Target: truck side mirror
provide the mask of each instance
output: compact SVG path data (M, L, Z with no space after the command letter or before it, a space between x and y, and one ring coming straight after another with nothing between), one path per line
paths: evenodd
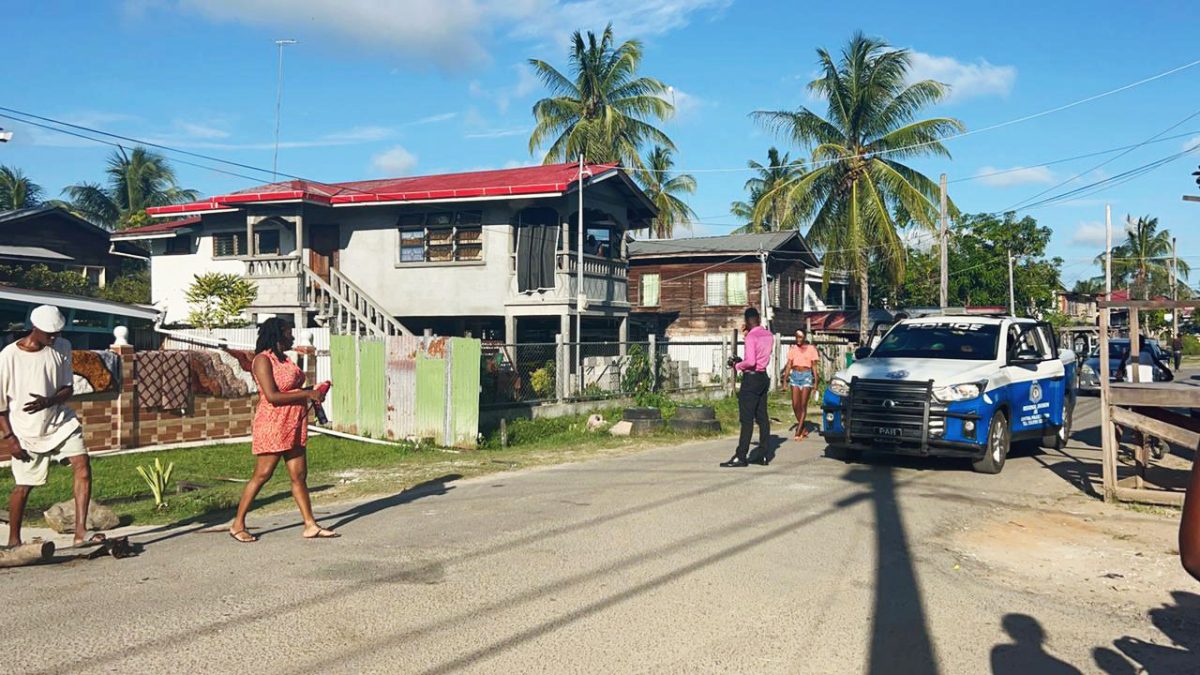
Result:
M870 347L865 346L861 346L854 350L854 358L856 361L864 359L869 357L872 351Z

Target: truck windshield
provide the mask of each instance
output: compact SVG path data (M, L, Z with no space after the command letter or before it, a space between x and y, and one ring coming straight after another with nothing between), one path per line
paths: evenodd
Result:
M975 360L991 360L996 358L999 333L999 323L926 323L900 324L887 334L870 356L874 357L931 358Z

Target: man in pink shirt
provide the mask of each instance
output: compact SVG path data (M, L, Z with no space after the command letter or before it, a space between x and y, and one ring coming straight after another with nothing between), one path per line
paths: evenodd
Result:
M744 313L745 322L744 357L739 360L735 355L733 366L737 372L742 373L742 381L738 396L739 400L740 437L734 457L720 464L723 468L744 467L752 463L765 465L769 463L769 443L770 435L767 405L770 388L770 377L768 371L775 340L771 332L762 326L759 312L751 306ZM759 442L758 451L754 457L748 457L750 442L756 422L759 430Z

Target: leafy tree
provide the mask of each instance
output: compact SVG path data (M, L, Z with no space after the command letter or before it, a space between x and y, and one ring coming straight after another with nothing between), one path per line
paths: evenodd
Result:
M1072 293L1080 295L1095 297L1104 294L1105 288L1103 277L1092 277L1090 278L1080 279L1075 282Z
M544 159L545 163L571 161L582 155L588 162L617 162L642 169L640 150L644 144L651 143L670 149L676 148L669 138L651 122L669 119L675 107L664 99L669 88L657 79L637 76L643 55L641 42L632 39L615 46L612 27L609 23L600 37L588 30L586 37L579 31L573 33L569 57L570 78L543 60L533 59L529 61L552 96L537 101L532 109L536 125L528 143L531 154L549 140L550 146Z
M799 210L789 208L785 194L775 188L792 183L804 175L804 161L792 160L788 153L780 154L777 148L771 147L768 151L766 166L752 159L748 163L748 167L755 170L757 175L747 180L744 186L750 201L736 201L731 204L730 213L736 217L745 220L745 224L734 232L758 232L799 229ZM755 219L756 210L762 214L761 218ZM764 200L771 202L764 205Z
M146 265L135 262L128 266L123 266L122 274L108 283L104 288L100 289L98 293L101 298L112 301L130 304L149 304L151 300L151 286L149 270Z
M672 238L676 226L689 227L688 222L695 219L695 213L679 195L695 193L697 183L691 174L671 175L674 162L671 149L656 145L646 159L646 170L637 173L644 192L655 205L659 213L652 223L652 235L657 238Z
M1113 248L1112 273L1114 282L1128 287L1132 298L1145 300L1153 296L1171 294L1170 270L1172 262L1171 249L1171 238L1169 230L1158 230L1158 219L1148 215L1135 219L1127 214L1124 242ZM1178 261L1178 273L1180 280L1186 279L1191 269L1185 261ZM1186 284L1180 284L1180 297L1187 297ZM1105 265L1104 253L1096 257L1097 265Z
M187 320L194 326L205 329L237 327L247 324L243 315L257 297L257 288L253 283L236 274L211 272L196 276L186 294L186 298L192 307Z
M26 176L19 168L0 165L0 211L13 210L32 207L41 204L42 187Z
M825 119L803 106L795 111L757 111L753 115L759 122L812 151L811 169L798 179L774 188L801 220L812 217L808 240L823 251L826 266L849 272L859 285L860 339L865 340L869 328L870 274L872 259L894 284L903 279L906 249L897 229L910 223L932 230L937 220L938 184L902 161L925 155L950 157L940 140L965 128L954 118L935 118L913 121L919 111L945 97L947 85L929 80L909 83L910 52L856 33L837 60L825 49L818 49L820 76L809 84L809 89L829 104ZM764 220L773 201L762 201L755 209L756 220Z
M1029 313L1052 306L1054 296L1060 287L1061 258L1044 258L1052 233L1051 228L1039 225L1030 215L1019 219L1011 212L1001 217L990 214L963 215L955 224L949 257L949 296L955 305L1008 305L1008 254L1014 255L1014 285L1015 305L1018 311Z
M110 155L106 172L108 182L104 185L86 182L69 186L63 191L69 200L70 208L83 217L99 225L112 229L125 229L142 220L145 208L167 205L195 200L199 196L197 191L178 187L174 171L164 156L139 146L127 153L124 148L119 148Z
M31 290L40 290L84 296L94 296L96 289L89 282L87 277L76 271L54 271L45 265L37 264L28 267L0 265L0 285L8 285Z

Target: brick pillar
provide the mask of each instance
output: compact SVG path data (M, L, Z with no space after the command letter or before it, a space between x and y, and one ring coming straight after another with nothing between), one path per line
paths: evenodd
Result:
M129 448L136 447L138 431L136 391L137 385L134 364L134 346L115 344L109 349L120 356L121 384L118 399L118 417L116 447L121 448Z

